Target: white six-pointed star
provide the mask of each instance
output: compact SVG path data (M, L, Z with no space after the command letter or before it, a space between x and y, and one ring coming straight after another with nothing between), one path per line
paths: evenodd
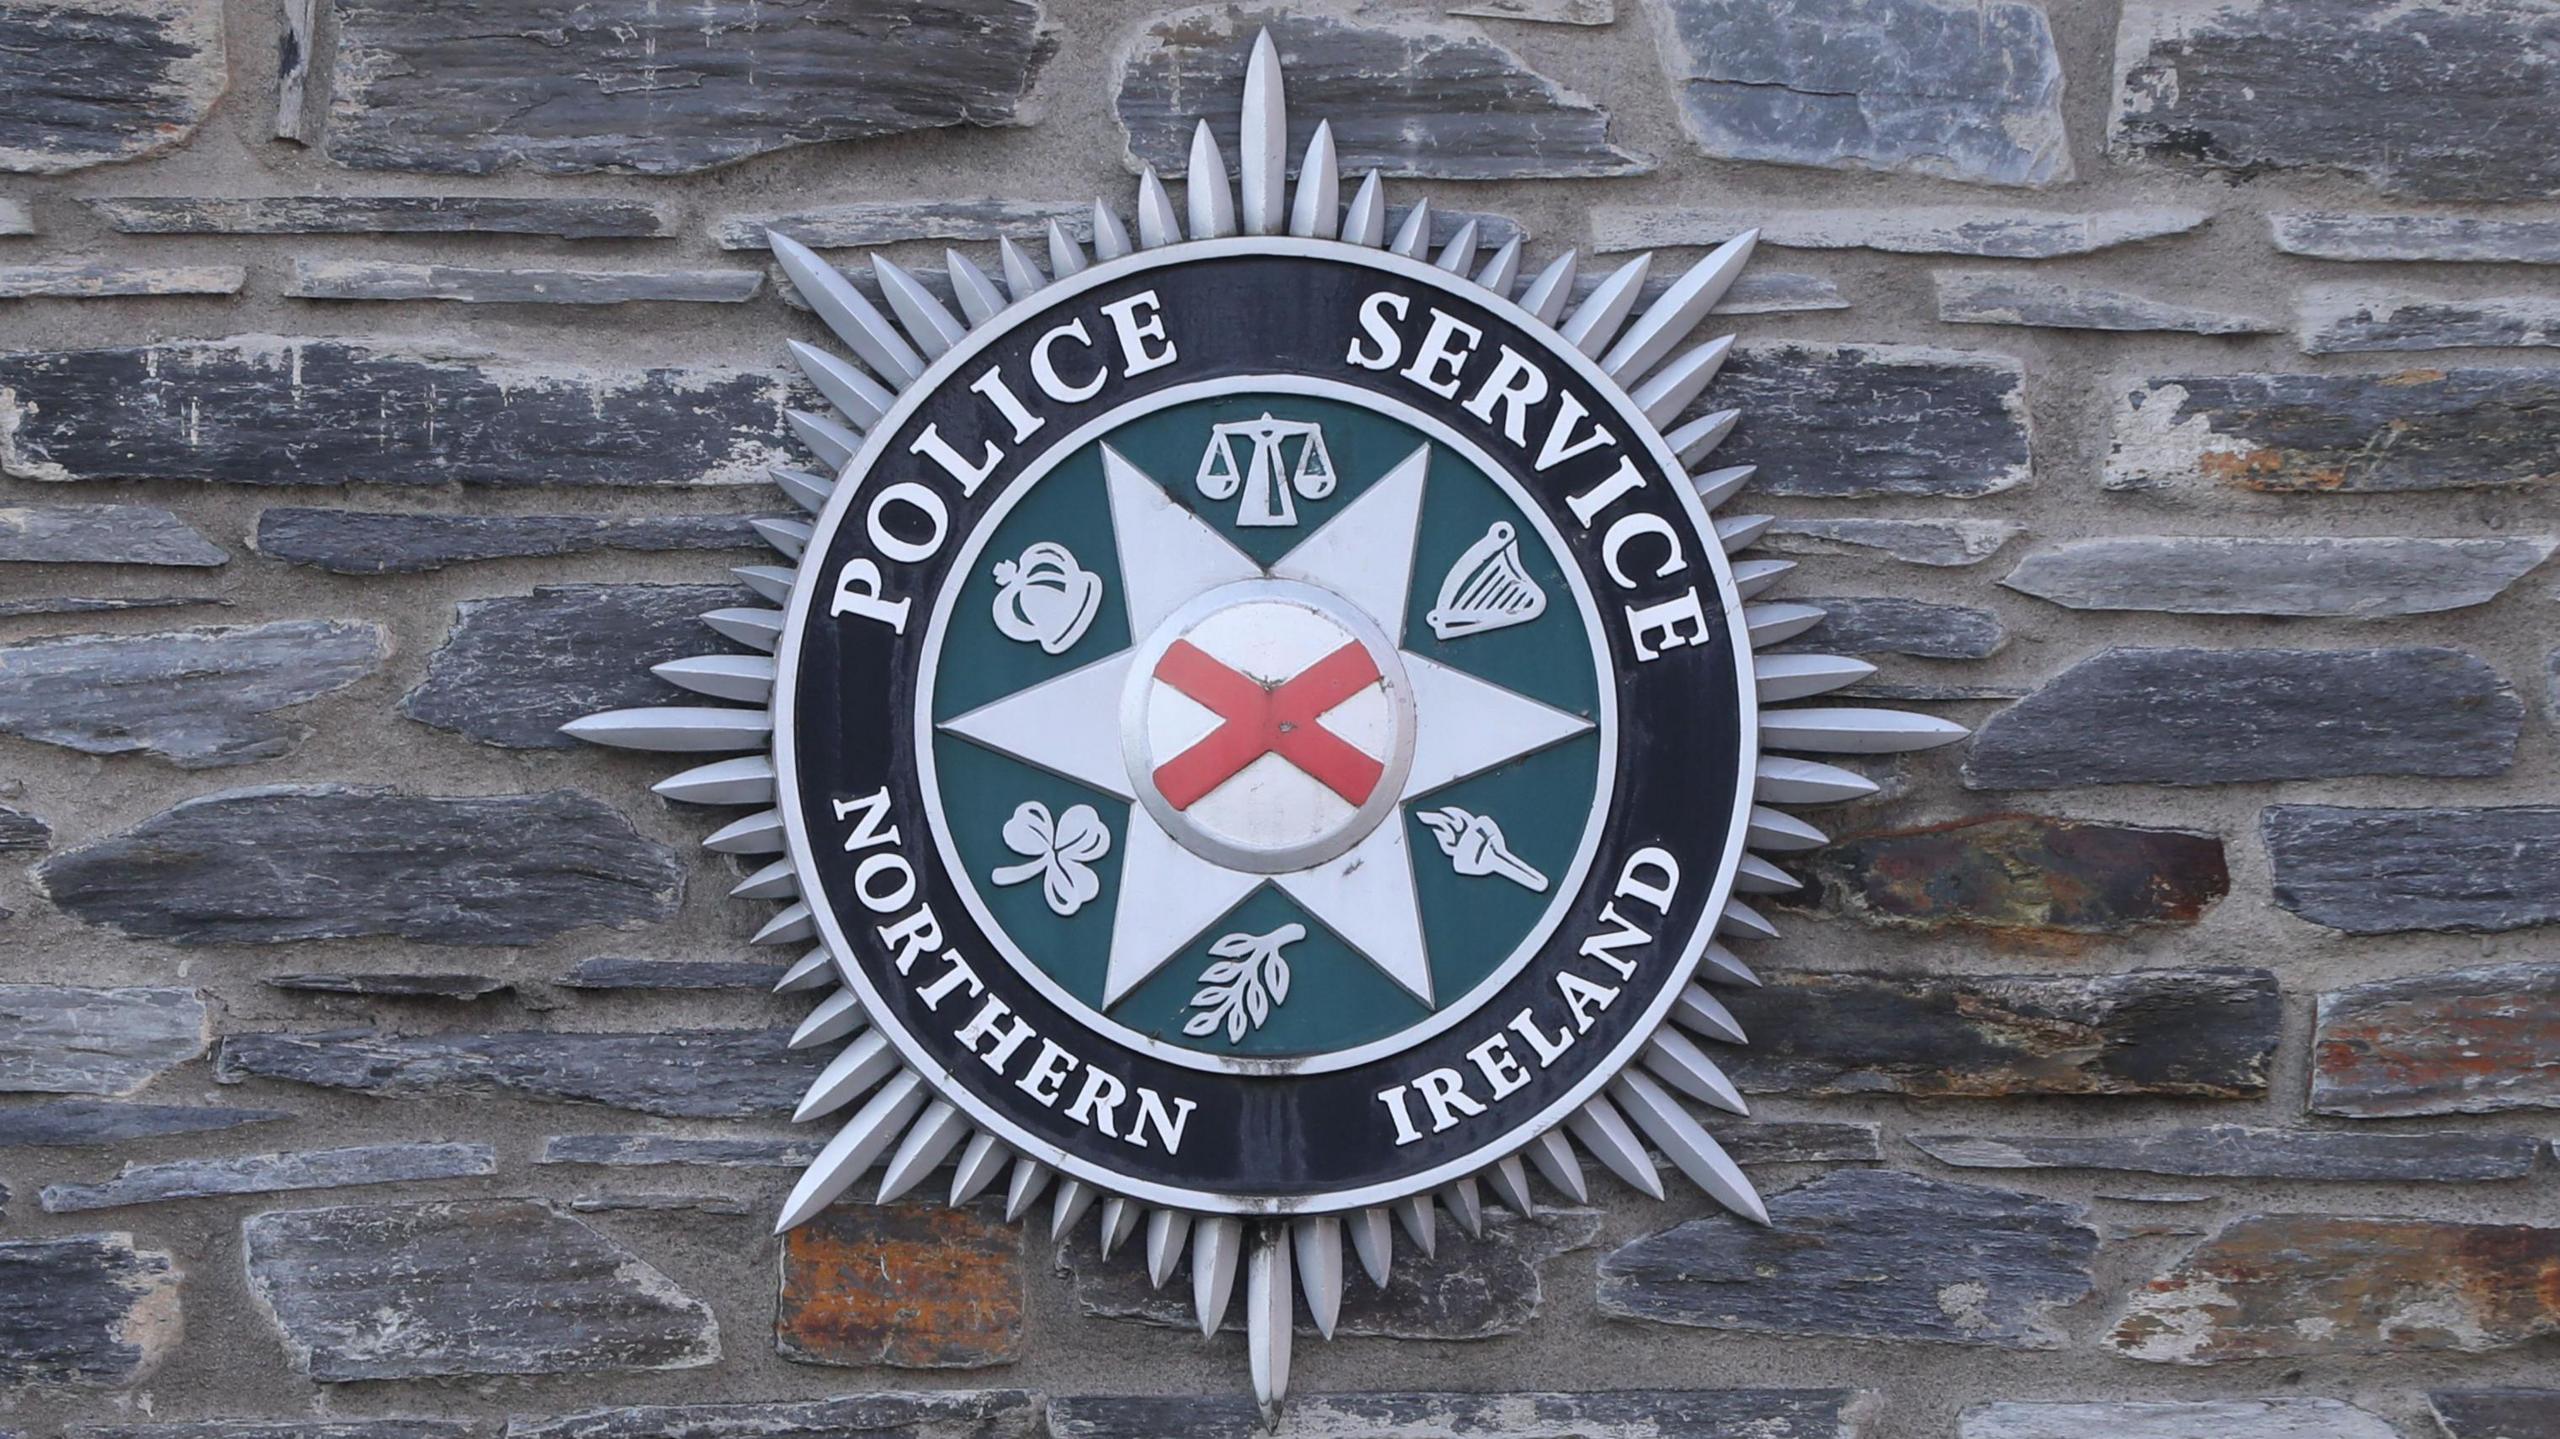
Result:
M1431 447L1421 447L1266 570L1107 444L1102 455L1132 647L946 721L945 730L1130 802L1102 1003L1106 1008L1128 995L1259 884L1270 881L1418 1001L1436 1003L1403 811L1405 801L1588 731L1591 722L1401 648Z

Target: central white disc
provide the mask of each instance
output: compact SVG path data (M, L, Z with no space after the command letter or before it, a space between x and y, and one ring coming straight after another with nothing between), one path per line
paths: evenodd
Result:
M1412 766L1416 728L1412 686L1398 652L1378 623L1332 590L1291 580L1259 579L1222 586L1176 609L1137 650L1122 702L1123 744L1132 790L1170 836L1186 849L1228 868L1276 875L1320 864L1350 850L1393 813Z

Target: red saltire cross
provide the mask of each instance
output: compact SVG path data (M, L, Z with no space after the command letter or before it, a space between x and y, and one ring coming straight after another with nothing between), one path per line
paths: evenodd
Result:
M1356 807L1365 802L1383 777L1383 764L1317 724L1318 718L1383 677L1374 660L1359 642L1349 642L1282 684L1268 686L1220 662L1186 640L1176 640L1157 663L1154 676L1219 715L1220 726L1154 772L1155 788L1177 810L1186 810L1266 753L1276 753Z

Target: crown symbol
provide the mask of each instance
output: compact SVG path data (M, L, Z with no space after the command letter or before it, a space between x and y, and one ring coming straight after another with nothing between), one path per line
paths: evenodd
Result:
M993 604L993 620L999 630L1014 641L1037 644L1049 655L1062 654L1083 636L1098 612L1103 586L1099 576L1083 568L1071 552L1059 543L1044 540L1029 545L1016 560L998 562L991 573L1001 588Z
M1546 608L1546 595L1525 570L1512 525L1498 521L1458 559L1441 584L1435 606L1424 616L1435 636L1444 641L1536 620Z

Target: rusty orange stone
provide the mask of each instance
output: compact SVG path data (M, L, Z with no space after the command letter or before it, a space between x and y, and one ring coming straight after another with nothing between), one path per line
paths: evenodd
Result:
M839 1204L784 1237L775 1343L785 1358L814 1364L911 1368L977 1368L1014 1362L1020 1353L1025 1283L1021 1231L992 1213L925 1204Z
M1810 864L1827 908L1876 924L1927 927L1951 926L2080 934L2118 933L2143 925L2195 923L2206 907L2228 894L2229 878L2222 841L2212 834L2021 814L1994 814L1909 830L1879 832L1845 838L1816 853Z

